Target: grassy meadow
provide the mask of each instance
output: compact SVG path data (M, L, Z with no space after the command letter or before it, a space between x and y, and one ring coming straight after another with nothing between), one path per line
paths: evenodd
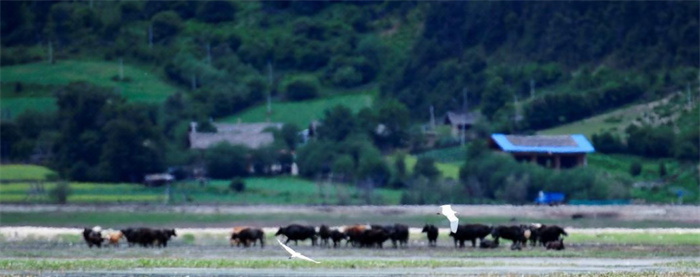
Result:
M147 187L140 184L89 183L69 182L71 192L67 199L67 203L164 203L169 198L168 203L203 203L252 204L353 204L366 203L367 197L364 192L353 186L341 184L317 183L303 179L288 177L276 177L272 178L245 178L246 189L241 192L234 192L229 187L229 180L213 180L204 185L194 182L179 182L174 184L170 195L166 195L166 187ZM27 165L1 165L0 170L0 180L4 181L0 186L0 203L52 203L48 192L56 186L56 182L46 181L46 176L53 172L45 167ZM375 189L369 199L377 204L398 204L401 192L396 190L382 189Z
M119 82L119 61L58 60L54 65L44 62L7 66L2 67L3 96L0 102L3 111L10 111L13 117L30 108L39 111L56 110L55 100L52 96L53 89L74 82L84 81L99 86L113 88L127 99L132 101L155 102L162 102L171 94L175 92L177 88L162 81L157 74L146 69L130 65L124 63L124 79ZM16 91L16 83L22 83L23 91Z
M625 129L631 124L635 122L643 122L655 125L665 124L674 121L679 117L681 109L678 108L684 106L684 98L678 94L672 94L664 98L653 102L630 105L577 121L543 130L538 131L537 134L550 135L573 134L583 134L590 140L592 135L608 131L621 137L625 137Z
M46 180L47 176L56 173L46 167L34 165L14 164L5 164L0 166L0 181L23 180Z
M270 116L270 121L294 124L301 128L305 128L314 120L318 120L322 119L326 109L339 105L344 105L356 112L365 107L370 107L372 104L372 96L367 94L353 94L310 100L294 102L272 102L272 112ZM247 109L239 113L222 119L221 121L232 123L238 122L239 118L243 122L247 123L254 122L263 122L267 121L267 107L265 103L260 105Z

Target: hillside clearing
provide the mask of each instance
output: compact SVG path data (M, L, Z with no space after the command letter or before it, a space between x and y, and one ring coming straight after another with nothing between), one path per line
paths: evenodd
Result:
M649 123L656 125L674 121L680 114L678 108L682 100L679 94L672 94L664 98L653 102L634 105L618 109L591 117L563 125L543 130L538 131L537 134L548 135L579 134L584 134L589 140L595 134L605 131L624 137L625 128L630 124L642 122Z
M21 180L46 180L47 175L55 173L55 172L48 168L41 166L34 165L12 164L7 164L3 165L0 165L0 181Z
M311 122L315 120L321 120L326 109L339 105L343 105L356 112L365 107L370 107L373 101L372 96L365 94L356 94L352 95L346 95L296 102L272 102L272 112L268 121L294 124L301 128L305 128ZM221 120L223 122L236 123L239 119L243 122L263 122L267 121L267 106L262 104L231 116L226 117Z
M119 76L119 62L67 60L61 60L52 65L44 62L9 66L2 67L2 82L7 83L19 82L31 84L52 85L64 85L73 82L84 81L99 86L114 88L116 92L121 93L126 99L135 101L156 102L162 101L178 89L164 82L155 73L133 66L124 64L124 81L115 81Z

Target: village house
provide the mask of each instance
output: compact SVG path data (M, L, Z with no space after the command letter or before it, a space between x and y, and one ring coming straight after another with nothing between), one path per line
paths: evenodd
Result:
M464 113L452 112L451 111L446 113L443 123L451 126L451 130L452 136L456 138L461 136L461 134L471 129L474 124L479 120L479 113L477 112Z
M518 135L492 134L489 143L490 148L512 154L515 159L519 161L534 162L545 167L558 169L565 168L570 168L587 165L586 153L596 152L594 148L584 135L579 134L567 135L534 135L530 136Z
M188 135L189 145L190 149L206 149L219 143L226 142L232 145L241 145L253 149L272 144L274 141L273 133L265 131L271 128L282 129L282 123L238 123L234 124L212 123L217 130L215 133L201 132L197 132L197 123L192 121Z

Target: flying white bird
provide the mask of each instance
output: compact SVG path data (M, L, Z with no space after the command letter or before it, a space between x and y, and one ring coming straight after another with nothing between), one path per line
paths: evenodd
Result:
M440 213L437 213L438 215L441 214L447 217L447 218L450 222L450 228L452 233L456 233L457 232L459 219L455 216L456 212L452 210L451 205L442 205L441 208L442 209Z
M316 263L321 263L303 255L298 252L294 251L294 250L287 246L278 239L277 238L278 243L289 253L292 255L289 258L289 259L296 258L305 260L310 261Z

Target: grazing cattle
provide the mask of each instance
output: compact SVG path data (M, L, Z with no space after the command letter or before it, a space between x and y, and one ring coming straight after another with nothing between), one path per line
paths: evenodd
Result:
M149 228L139 228L135 231L136 233L137 243L141 245L143 247L152 247L156 241L156 232L153 230Z
M330 237L333 242L333 246L334 248L338 246L341 240L342 241L343 239L347 239L347 235L335 229L330 232Z
M260 247L263 248L264 246L264 232L262 229L254 228L246 228L241 230L237 233L232 234L232 240L236 240L243 243L244 247L249 247L251 243L255 246L258 240L260 243Z
M156 245L160 247L167 247L167 244L171 237L176 237L177 235L174 229L164 229L160 230L154 230L153 237L154 235Z
M428 225L426 224L422 230L422 233L427 233L427 237L429 242L429 246L435 247L436 245L437 240L438 236L438 229L436 226L432 225Z
M500 226L493 228L491 234L497 244L500 238L506 239L512 241L511 249L516 250L514 249L520 248L522 244L526 244L527 238L530 234L530 232L526 232L524 228L520 226Z
M554 225L550 226L542 226L538 231L539 240L541 244L545 246L548 242L557 241L559 240L561 235L565 236L569 235L564 231L564 229L558 226Z
M280 227L278 231L274 236L283 235L287 237L285 244L287 244L291 240L295 242L295 245L298 245L298 240L302 240L311 239L312 245L316 245L317 234L314 227L310 226L304 226L296 224L293 224L286 227Z
M123 229L119 231L124 235L125 239L126 237L127 242L130 247L138 243L137 240L137 236L136 231L132 228L126 228L128 229Z
M235 246L240 246L241 244L241 242L239 238L238 239L238 234L243 230L250 228L251 227L243 226L236 226L238 227L234 227L232 230L230 241L230 245L232 246L237 245Z
M521 229L522 228L526 231L525 235L527 236L527 232L529 232L528 240L530 241L531 246L536 246L537 243L540 237L540 228L545 225L539 224L532 224L528 225L521 225Z
M560 239L556 241L549 241L546 245L546 249L548 250L552 249L553 250L564 250L565 248L563 241L563 239Z
M140 228L128 228L120 230L120 233L126 238L127 242L130 247L137 244L143 247L153 247L151 246L167 247L167 243L172 237L176 237L177 235L174 229L162 229Z
M397 243L398 241L398 246L405 247L409 246L408 245L409 235L409 230L408 226L401 224L396 224L390 229L389 234L389 236L392 242L393 247L397 249Z
M119 242L124 235L121 231L117 231L119 232L112 233L108 235L108 241L112 246L117 247L119 246Z
M101 246L104 240L99 230L99 228L96 232L96 228L84 228L82 235L89 248L93 248L91 247L96 246L101 249Z
M390 238L388 232L383 228L372 228L368 230L364 230L360 238L360 246L370 248L374 247L383 248L383 243Z
M359 242L360 244L360 239L362 235L366 229L366 225L356 225L348 227L346 227L344 232L347 237L346 245L351 244L354 246L358 246Z
M488 249L497 248L499 245L497 241L486 239L482 239L480 243L479 247L483 249Z
M321 225L319 229L318 236L319 234L320 240L320 245L323 246L329 246L329 240L331 231L330 231L329 227L325 225Z
M467 224L458 226L457 233L450 233L449 236L453 237L456 248L459 241L459 247L464 247L464 241L468 240L472 242L472 246L476 248L476 239L482 240L491 233L492 227L481 224Z

